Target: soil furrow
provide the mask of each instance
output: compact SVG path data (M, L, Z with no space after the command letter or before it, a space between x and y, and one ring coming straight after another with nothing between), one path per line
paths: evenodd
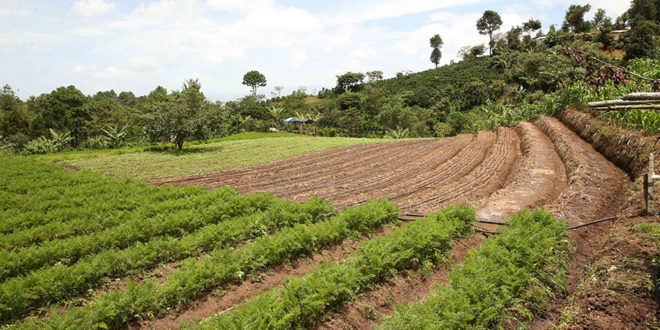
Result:
M583 140L555 118L543 116L535 122L553 142L559 154L566 166L568 177L568 187L550 207L557 217L565 219L571 226L608 216L617 214L621 207L626 187L630 181L627 175L594 149L591 145ZM570 232L570 237L577 249L574 257L570 265L568 280L570 293L575 292L579 283L585 267L603 246L607 238L611 223L603 223L597 225L587 226ZM554 299L548 310L557 312L562 310L568 302L568 298L562 296ZM552 329L552 324L547 320L541 317L532 322L532 328Z
M405 149L406 156L417 156L440 146L445 146L448 141L430 140L425 140L424 142L414 146L405 146L391 150L381 150L374 156L366 159L360 155L354 156L353 161L342 163L342 160L338 160L334 166L326 168L321 175L313 176L306 176L310 173L302 173L302 177L296 180L292 180L277 184L261 186L256 187L251 191L262 191L267 190L272 192L278 196L283 197L300 193L304 193L330 185L335 186L339 183L337 180L353 180L363 177L367 177L386 168L400 165L405 161L402 157L401 151ZM282 188L276 189L272 189L272 187L284 186ZM249 192L238 188L242 192Z
M407 152L416 152L420 149L428 148L429 144L435 140L421 140L414 143L407 143L393 144L386 147L374 149L349 155L343 158L335 158L326 163L319 163L304 167L298 166L292 166L294 172L286 174L281 174L266 176L261 180L244 182L244 179L234 186L242 193L247 193L267 189L271 192L274 187L286 186L302 182L306 183L329 176L334 175L338 172L347 172L369 163L376 162L384 162L393 158L399 158L403 149Z
M429 212L450 204L459 204L475 200L489 195L500 187L518 158L519 140L513 130L506 128L499 128L498 133L497 140L489 152L487 157L472 171L467 175L457 180L447 189L436 190L430 196L423 199L418 199L400 208L405 211ZM476 191L474 195L470 194Z
M408 155L395 164L391 163L384 166L380 166L372 164L368 165L370 169L356 176L347 176L341 180L319 188L315 190L316 194L320 195L332 201L337 207L346 207L347 205L343 202L346 198L338 198L341 196L349 196L348 198L354 198L354 194L362 196L367 192L374 191L380 191L380 188L402 182L410 179L413 173L420 172L426 172L428 168L440 165L444 163L451 158L464 146L466 141L462 140L458 140L450 145L433 145L431 152L425 153L420 158L415 155ZM341 172L340 176L345 176ZM403 164L407 166L399 166Z
M562 161L549 138L536 126L527 122L519 124L516 129L521 139L522 159L520 165L506 185L486 198L474 203L479 218L500 221L520 210L547 204L557 199L566 186L566 170ZM487 229L494 230L495 226L482 226Z
M361 183L353 184L354 188L350 190L341 192L332 196L333 201L339 205L348 206L353 206L362 204L376 196L380 197L385 196L390 199L389 193L400 191L407 187L419 185L420 182L425 182L428 178L437 179L436 173L443 173L444 178L453 174L446 170L452 166L449 164L455 165L466 161L465 153L461 153L462 150L470 150L474 147L479 147L475 142L467 146L465 142L445 149L440 149L435 151L423 159L409 159L407 165L413 164L413 166L402 167L393 172L381 171L383 175L371 178L366 184Z

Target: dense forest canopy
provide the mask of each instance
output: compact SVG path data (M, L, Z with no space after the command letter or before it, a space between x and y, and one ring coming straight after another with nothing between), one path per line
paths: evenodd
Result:
M329 136L381 137L396 131L412 137L439 137L485 129L538 114L552 112L566 105L566 94L560 97L557 93L581 81L586 72L584 67L563 54L563 45L569 45L603 60L619 65L640 65L638 59L656 60L660 30L660 0L633 0L629 10L614 20L603 9L595 9L588 5L572 5L568 8L561 29L551 26L546 34L541 33L542 23L534 18L507 31L498 32L502 24L499 14L488 9L475 24L475 29L489 37L489 45L467 45L460 51L461 61L417 73L401 72L391 79L383 79L383 71L350 72L337 76L337 85L311 96L303 87L288 95L280 95L281 89L269 99L257 93L257 88L265 86L267 77L256 71L247 72L242 83L252 88L252 94L226 103L209 101L201 91L200 81L193 79L184 82L179 90L168 90L159 86L147 95L137 96L129 91L103 91L87 96L73 86L64 86L47 93L21 100L7 83L0 92L0 148L6 152L25 153L45 153L71 148L115 148L127 145L142 145L154 143L173 143L180 149L188 140L204 140L244 131L267 131L270 127L285 129L282 119L291 116L314 119L317 134ZM442 54L442 35L430 36L430 60L436 67ZM611 30L630 29L620 38L615 38ZM597 11L591 21L585 20L585 14L592 10Z

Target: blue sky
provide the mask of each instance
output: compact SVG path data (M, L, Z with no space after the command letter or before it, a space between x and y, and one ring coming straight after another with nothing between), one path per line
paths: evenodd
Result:
M227 101L248 94L250 88L241 85L243 73L256 69L266 75L268 86L258 91L269 96L274 86L283 86L285 95L302 86L310 92L335 85L336 75L349 71L383 70L387 78L403 70L420 71L430 68L428 39L437 32L444 40L441 64L450 63L462 46L486 43L488 38L477 33L475 23L484 10L491 9L500 13L504 21L502 32L531 18L541 19L545 31L552 24L560 25L568 5L592 3L591 17L597 8L604 8L613 19L629 7L629 0L588 1L578 0L536 0L514 1L476 0L376 0L360 1L338 0L331 1L311 0L167 0L145 1L109 0L40 1L32 0L0 0L0 84L9 83L22 98L47 92L64 85L74 85L88 95L100 90L131 91L142 96L159 85L178 90L187 78L199 78L208 99Z

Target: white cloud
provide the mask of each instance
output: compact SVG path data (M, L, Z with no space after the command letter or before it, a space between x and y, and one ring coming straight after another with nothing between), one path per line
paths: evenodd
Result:
M88 66L81 65L77 65L71 70L75 73L87 75L97 78L111 78L132 76L137 73L133 70L124 68L120 68L113 66L108 66L104 68L100 69L96 65Z
M445 8L488 2L488 0L447 0L443 1L431 0L392 0L365 7L353 14L340 13L338 17L333 20L334 23L342 24L343 23L356 23L374 20L390 18Z
M591 4L592 10L585 16L588 18L592 18L598 8L604 9L611 18L614 19L619 16L629 8L631 1L629 0L613 0L601 1L579 0L532 0L530 4L540 9L556 6L565 6L564 13L570 5L575 4L584 5Z
M299 67L302 63L304 63L308 62L308 54L306 50L306 49L298 47L294 47L289 49L289 55L291 62L291 67L295 68Z
M2 7L0 7L0 16L6 16L10 15L10 13L9 9Z
M101 36L108 35L107 31L100 28L94 27L81 27L83 28L78 28L73 31L74 35L90 37L96 37Z
M273 6L274 2L271 0L207 0L207 5L212 8L218 10L222 11L237 12L251 12L265 9Z
M108 29L119 30L128 33L117 41L119 48L133 51L137 49L150 49L165 54L187 54L210 62L221 63L227 60L243 58L252 49L259 47L270 47L287 49L293 47L300 48L317 39L324 30L324 26L318 18L307 11L293 7L283 8L276 6L265 5L249 11L234 21L211 19L195 0L174 1L170 0L163 0L146 5L142 4L122 19L110 21L105 24ZM228 2L213 2L217 6ZM242 10L251 7L248 2ZM242 6L243 2L236 2L237 6ZM302 53L297 51L298 56Z
M343 25L336 29L335 32L328 36L324 42L324 50L329 51L342 47L349 46L353 40L353 36L359 34L359 28L357 25L347 24L348 25Z
M95 16L107 13L115 9L115 4L111 2L107 2L103 0L80 0L73 3L72 10L79 15L84 16Z
M443 39L445 45L441 48L442 54L441 64L447 64L450 60L458 58L457 54L461 47L470 45L487 44L488 40L487 36L478 35L475 23L483 13L469 13L461 15L449 13L440 13L436 15L431 15L432 18L439 21L427 24L412 32L405 38L395 43L391 49L399 52L407 56L415 56L423 64L431 65L429 58L431 50L428 39L435 34L439 34ZM521 24L528 19L516 14L501 14L503 22L501 31L507 31L513 26Z

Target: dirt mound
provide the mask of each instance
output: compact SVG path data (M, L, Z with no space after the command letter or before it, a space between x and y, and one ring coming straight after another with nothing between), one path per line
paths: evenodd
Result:
M566 110L561 117L561 121L577 133L585 140L592 144L596 149L619 167L627 172L632 178L636 178L642 175L647 171L650 151L660 156L660 146L658 134L652 135L647 135L639 131L626 129L610 124L604 120L588 113L575 110Z

